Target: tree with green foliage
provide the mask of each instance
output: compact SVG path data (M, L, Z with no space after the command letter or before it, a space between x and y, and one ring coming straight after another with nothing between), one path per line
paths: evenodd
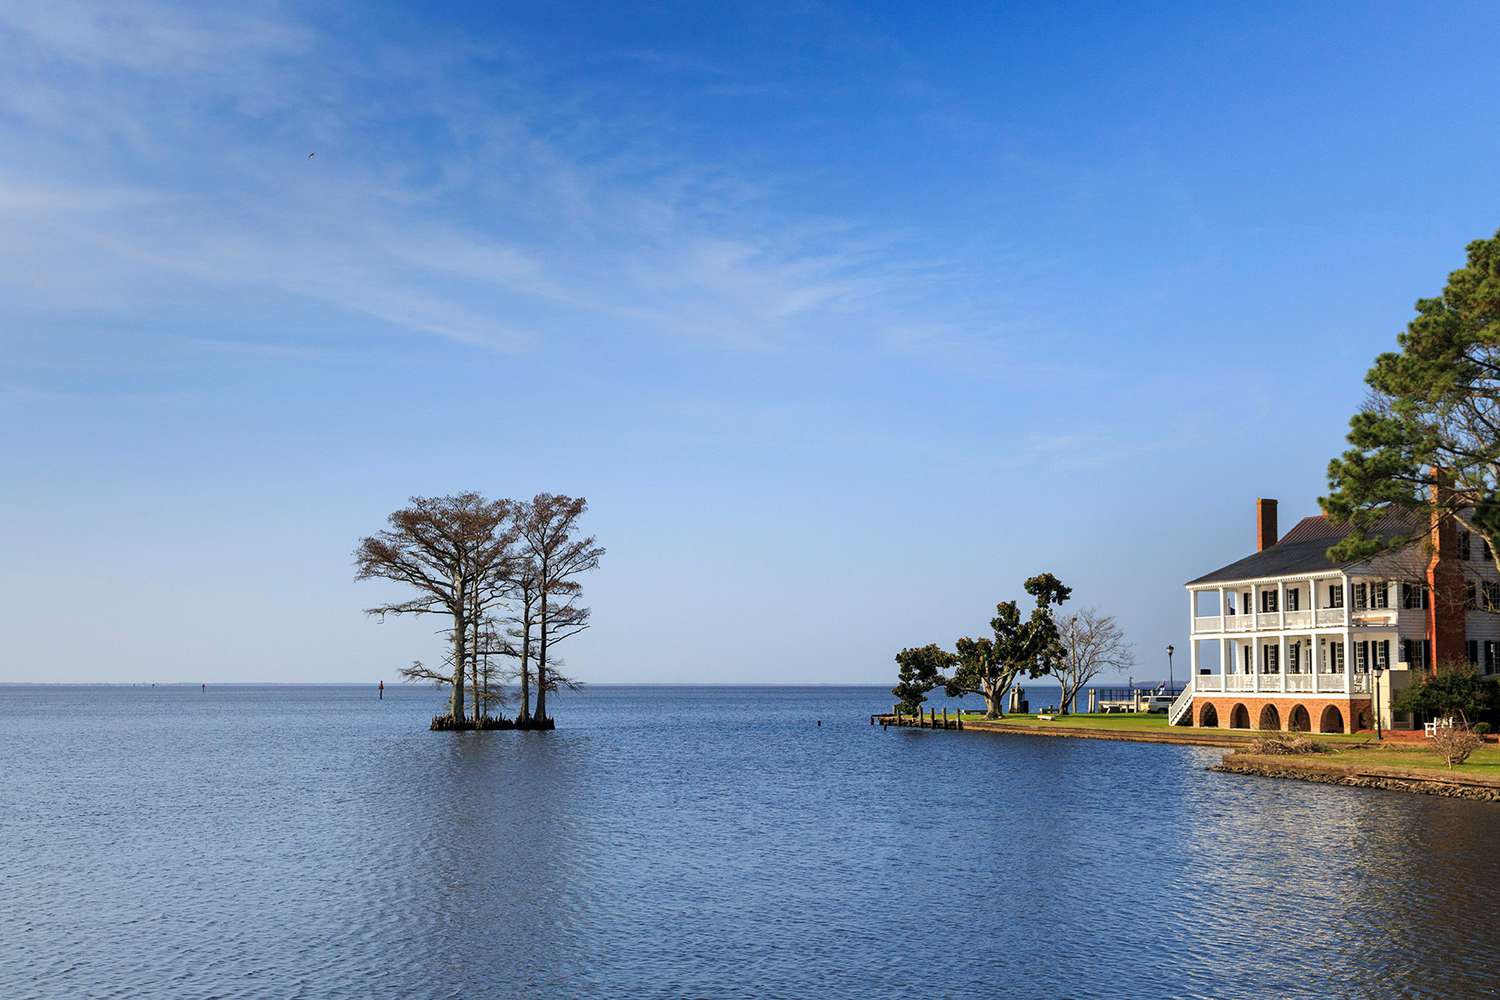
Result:
M1036 600L1031 614L1023 619L1019 605L1013 601L1000 602L990 623L994 638L961 638L957 642L956 670L943 681L950 698L979 693L985 701L987 719L1003 716L1003 699L1018 676L1024 671L1032 678L1052 672L1063 659L1064 653L1053 609L1071 597L1071 589L1049 572L1025 580L1024 590Z
M1402 548L1431 529L1429 516L1435 512L1440 522L1455 523L1488 542L1491 558L1500 570L1500 235L1468 244L1466 266L1451 273L1441 296L1417 301L1416 316L1398 338L1400 350L1379 355L1365 378L1372 394L1350 421L1349 450L1329 465L1330 494L1319 501L1330 518L1352 524L1354 530L1329 551L1337 561L1362 560L1383 551ZM1390 511L1418 513L1409 532L1376 531L1377 524Z
M1399 694L1393 702L1394 710L1421 712L1434 719L1454 719L1464 729L1469 729L1471 721L1491 712L1500 704L1500 686L1493 679L1481 676L1467 662L1442 666L1435 674L1426 676Z
M926 699L926 694L940 682L942 672L952 667L955 661L955 655L934 644L929 644L923 647L903 649L895 658L898 665L898 681L891 693L899 699L899 707L902 712L916 714Z

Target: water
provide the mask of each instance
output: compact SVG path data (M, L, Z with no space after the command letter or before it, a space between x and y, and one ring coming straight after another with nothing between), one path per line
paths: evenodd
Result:
M1500 882L1499 805L1207 773L1212 749L872 728L866 718L891 700L882 688L596 688L560 699L556 733L431 734L424 727L441 702L432 690L316 687L0 688L0 997L38 997L838 997L999 995L1076 997L1471 996L1500 988L1500 929L1488 909Z

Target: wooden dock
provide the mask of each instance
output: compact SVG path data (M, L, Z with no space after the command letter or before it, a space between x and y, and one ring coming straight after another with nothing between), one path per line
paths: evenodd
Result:
M945 706L940 715L937 709L921 710L914 714L895 712L883 714L873 714L869 717L871 725L892 726L901 726L932 729L956 729L960 730L964 728L961 716L956 712L950 717L949 711Z

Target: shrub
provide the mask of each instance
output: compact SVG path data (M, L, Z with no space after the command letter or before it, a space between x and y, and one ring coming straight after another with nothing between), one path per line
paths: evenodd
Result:
M1491 725L1487 722L1478 722L1472 728L1473 732L1481 736L1488 735L1491 731Z
M1270 755L1301 755L1324 752L1325 748L1322 744L1302 736L1288 735L1275 735L1256 738L1251 744L1254 753Z
M1482 738L1472 730L1458 725L1438 727L1432 739L1432 744L1451 770L1457 765L1464 763L1483 742Z

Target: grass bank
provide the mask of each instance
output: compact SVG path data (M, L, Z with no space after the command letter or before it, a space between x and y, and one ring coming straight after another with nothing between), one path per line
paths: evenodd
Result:
M961 717L964 730L1043 736L1214 746L1232 749L1214 770L1235 773L1454 796L1500 802L1500 747L1492 744L1476 750L1469 761L1450 770L1436 751L1420 743L1408 744L1377 742L1373 734L1303 734L1323 747L1325 752L1303 755L1264 755L1253 752L1252 741L1268 734L1252 730L1168 726L1165 714L1126 713L1057 715L1046 719L1036 714L1014 714L987 721L981 712L964 712Z

